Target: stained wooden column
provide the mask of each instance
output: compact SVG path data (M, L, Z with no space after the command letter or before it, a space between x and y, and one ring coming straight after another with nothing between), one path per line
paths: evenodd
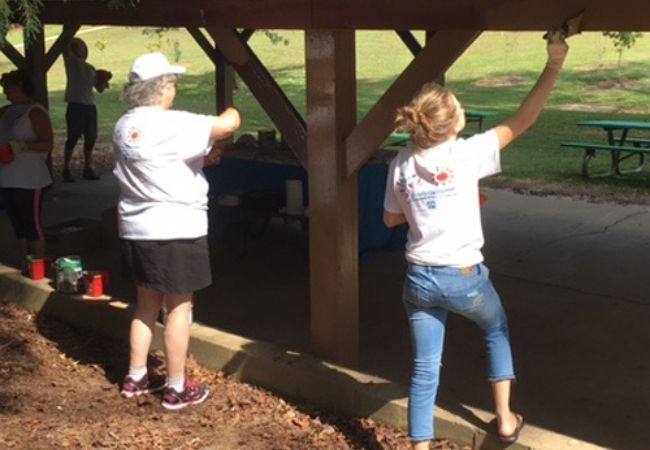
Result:
M211 43L202 31L197 27L187 27L187 30L195 40L215 66L215 90L216 110L218 114L222 113L225 109L234 105L233 91L234 89L234 70L227 61L225 57L217 47Z
M311 349L317 356L344 364L355 365L358 361L359 344L358 303L358 240L357 173L346 176L345 151L345 139L356 124L355 47L354 30L307 30L306 35L307 110L310 234Z
M39 102L47 108L49 103L47 84L47 72L48 68L47 64L45 48L45 40L44 29L41 27L35 36L32 36L28 41L27 36L24 37L25 47L25 68L31 76L35 88L34 99Z
M235 84L235 73L231 65L226 60L221 51L216 54L217 63L215 69L216 97L217 112L220 114L226 109L234 105L234 95L233 95Z
M441 72L435 79L435 82L442 86L444 86L446 81L445 72ZM435 31L427 30L425 33L425 42L427 42L434 37L436 32Z

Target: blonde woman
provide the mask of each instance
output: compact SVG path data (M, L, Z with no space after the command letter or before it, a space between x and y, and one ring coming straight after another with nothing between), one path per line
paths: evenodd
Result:
M410 325L413 348L413 369L410 383L408 412L409 434L414 450L428 449L430 441L434 439L433 412L438 387L447 312L457 313L477 323L484 333L488 358L488 378L491 384L496 414L497 434L503 441L511 443L517 440L524 423L524 418L510 409L511 383L515 378L506 317L500 299L489 278L489 271L483 264L481 249L484 242L480 217L478 179L500 172L500 152L535 123L557 79L568 50L566 43L560 41L547 44L548 61L538 80L514 116L490 130L467 139L458 138L465 125L465 117L462 105L450 91L433 83L426 84L411 102L397 111L397 125L411 134L411 144L396 156L389 169L384 207L384 222L389 228L408 222L409 228L406 256L408 266L403 292L403 299Z

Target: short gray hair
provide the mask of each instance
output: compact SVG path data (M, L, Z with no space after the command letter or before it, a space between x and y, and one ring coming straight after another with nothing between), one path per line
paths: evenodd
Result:
M169 83L175 83L179 76L172 74L166 74L144 81L140 81L137 75L130 74L129 81L124 87L121 97L123 101L132 107L143 106L155 106L160 104L162 100L163 88Z

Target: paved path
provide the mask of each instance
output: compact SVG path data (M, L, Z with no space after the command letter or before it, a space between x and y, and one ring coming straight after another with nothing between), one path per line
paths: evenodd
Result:
M486 262L508 312L519 381L514 392L514 404L533 425L605 448L632 450L650 448L644 431L650 417L650 278L647 274L650 249L650 207L595 204L563 198L522 196L505 191L486 190L489 199L484 208ZM240 335L268 340L296 350L309 349L309 321L307 237L296 228L277 224L260 241L215 243L213 252L214 286L199 293L195 313L197 320ZM360 369L406 385L408 379L409 337L399 299L404 266L402 254L377 252L365 259L361 268L360 290L362 363ZM449 321L439 405L470 423L485 428L484 417L476 410L490 410L490 398L485 376L485 356L479 331L464 319L454 318ZM69 216L99 219L101 211L114 203L118 193L113 179L105 176L100 182L80 181L72 185L59 185L49 195L44 209L48 223L62 222ZM111 269L113 292L132 297L132 288L119 277L118 259L113 245L87 255L87 262L96 268ZM0 260L10 263L13 255L8 239L0 239ZM532 433L524 436L539 448L557 448ZM0 230L5 237L10 230L5 214L0 214Z

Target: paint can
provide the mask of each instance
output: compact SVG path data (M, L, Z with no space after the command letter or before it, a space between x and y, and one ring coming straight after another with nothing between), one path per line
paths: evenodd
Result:
M60 292L74 294L82 294L86 291L81 260L79 256L67 256L63 257L57 258L54 264L56 271L56 289Z
M105 289L108 283L108 272L102 271L85 271L84 276L86 287L86 295L93 297L100 297L104 295Z
M39 257L35 255L27 255L28 269L29 275L32 280L40 280L45 277L46 265L46 258Z

